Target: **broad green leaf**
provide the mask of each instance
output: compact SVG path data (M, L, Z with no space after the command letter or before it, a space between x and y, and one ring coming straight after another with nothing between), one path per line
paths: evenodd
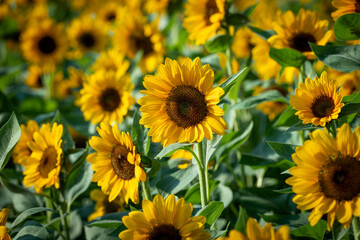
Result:
M230 205L233 200L233 193L230 187L227 186L223 184L219 184L214 190L211 194L211 199L217 201L221 202L223 203L225 208L226 208Z
M228 35L217 35L207 41L205 45L205 46L211 53L220 52L224 52L226 49L231 43L232 37Z
M161 152L157 154L155 158L159 159L163 159L161 158L170 156L176 151L180 149L184 149L184 147L191 145L193 144L189 143L175 143L167 146L160 151Z
M89 162L85 161L84 161L82 165L82 166L71 172L68 177L66 182L65 197L69 209L74 200L84 192L86 191L91 183L91 180L93 175L93 171Z
M279 102L288 103L288 102L280 92L276 90L269 90L271 91L267 91L260 93L261 94L255 96L249 97L240 102L239 102L229 108L233 109L248 109L256 106L264 102L271 101L275 101Z
M290 161L292 161L292 155L295 151L296 145L283 143L276 142L270 141L266 141L275 152L281 157Z
M71 136L68 130L68 125L66 120L64 119L59 111L57 111L55 116L53 119L51 124L53 124L55 122L59 123L57 124L62 124L63 126L62 144L64 151L66 151L71 148L75 148L75 144L71 137Z
M349 73L360 69L360 45L346 46L319 46L313 43L309 43L317 58L321 61L326 65L339 71Z
M122 221L118 220L95 220L86 225L86 226L90 227L97 226L95 227L108 228L116 228L122 224Z
M234 229L244 234L246 234L246 224L249 217L245 209L241 206L239 206L239 212L237 220L235 224L235 225Z
M144 144L146 137L147 134L143 125L139 124L141 117L140 111L136 108L134 112L132 128L131 129L131 136L136 146L138 152L142 154L144 153Z
M359 91L357 92L356 92L350 95L346 96L343 97L342 102L347 103L360 103L360 91Z
M223 136L215 134L214 136L213 134L213 138L212 140L208 140L204 138L202 142L194 145L194 151L197 155L198 153L198 144L202 144L202 154L204 158L205 162L205 165L206 167L209 161L212 157L217 149Z
M14 147L19 139L21 134L21 130L18 122L16 117L14 113L13 112L9 120L1 127L0 132L0 172L1 172L9 160L11 156Z
M204 208L197 212L196 216L205 216L206 218L205 228L209 228L220 216L224 208L224 204L221 202L212 201L206 206Z
M247 16L243 14L236 13L234 14L230 14L227 18L226 20L229 25L240 26L242 26L246 24L250 21L248 17Z
M273 59L283 67L287 67L291 66L299 68L306 61L306 57L300 52L296 50L292 49L285 49L287 48L282 49L278 49L271 47L270 46L270 51L269 56Z
M291 228L289 229L292 230L305 225L308 224L308 218L310 213L298 213L300 214L290 215L282 215L278 214L274 215L264 215L260 214L260 217L266 221L266 222L270 222L275 224L278 225L287 225Z
M292 188L293 187L289 187L287 188L275 190L273 190L274 192L279 193L293 193Z
M274 124L274 127L286 126L290 126L289 127L299 122L298 116L297 116L294 114L298 111L294 109L293 108L292 106L288 106L288 108L283 111L280 116L279 116Z
M346 104L343 108L342 106L341 111L339 114L339 118L341 118L348 115L355 113L360 112L360 103L350 103Z
M247 8L244 12L243 10L243 14L248 17L250 17L252 15L258 4L258 2L256 2L256 3Z
M156 176L156 175L160 169L161 168L161 164L160 161L155 159L149 158L151 162L151 168L149 172L147 172L147 176L150 177ZM144 156L141 157L141 158L143 162Z
M343 41L347 41L360 39L360 14L358 13L349 13L351 14L346 14L339 17L336 21L334 25L334 31L336 39Z
M291 231L291 235L296 237L300 237L313 239L320 240L324 239L324 236L327 229L327 222L321 219L315 226L311 227L310 224L307 224L296 229Z
M266 41L267 41L267 39L271 37L271 36L275 34L276 33L272 30L263 30L259 28L251 26L247 26L249 27L249 29L262 38Z
M334 240L342 240L346 239L346 235L349 235L350 231L351 233L350 228L345 229L343 224L341 224L335 219L334 223L331 230L333 234Z
M14 221L12 223L10 227L10 229L12 229L14 228L31 216L38 213L46 211L56 212L52 209L43 207L37 207L35 208L28 209L18 215Z
M13 239L14 240L33 240L48 239L51 237L50 236L48 232L40 223L33 221L27 221L24 225L16 235Z
M302 122L301 121L293 125L285 131L285 133L294 132L292 131L308 130L318 129L322 128L320 126L316 126L310 123L308 124L302 124Z
M211 69L220 71L223 69L220 66L220 62L219 57L217 53L212 53L214 54L210 54L201 58L201 61L202 65L209 64L211 68Z
M221 88L223 88L225 93L221 97L222 100L228 93L231 89L236 83L241 84L241 83L245 78L250 70L250 68L249 67L245 67L237 73L229 77L225 82L220 85Z

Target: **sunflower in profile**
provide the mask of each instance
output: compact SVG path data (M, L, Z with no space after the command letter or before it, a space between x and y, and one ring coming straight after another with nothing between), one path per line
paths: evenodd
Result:
M128 74L121 75L113 71L98 71L88 77L84 85L83 89L80 90L80 97L77 102L80 107L86 121L90 120L94 125L102 121L111 123L115 121L119 123L122 122L124 116L127 114L128 110L135 102L134 98L130 95L134 85L130 82L130 78Z
M0 239L3 240L11 240L11 238L9 234L8 233L8 229L9 228L5 227L5 223L6 224L9 213L9 209L7 208L2 208L0 212Z
M204 44L212 37L214 37L221 28L221 23L225 16L225 0L190 0L186 3L185 8L183 26L189 33L189 39L195 41L195 44L198 45Z
M193 240L197 239L205 240L210 239L210 234L204 230L206 219L204 216L198 216L192 217L193 206L189 203L185 203L184 197L176 200L173 194L169 195L165 200L161 195L157 194L152 202L146 199L142 200L142 206L143 212L135 211L130 212L128 216L124 216L122 219L123 224L127 227L127 230L122 231L119 235L119 239L128 240L132 239L143 240L170 239L178 240L179 239L186 239Z
M74 49L79 51L80 55L90 51L100 51L104 48L106 44L107 32L99 21L91 18L91 17L87 15L73 20L68 30L68 35Z
M33 141L33 133L39 130L39 126L36 121L32 120L29 120L26 125L22 124L21 123L20 129L21 127L21 136L14 149L12 155L14 163L18 164L22 164L28 157L30 157L32 151L31 150L28 146L28 142Z
M223 89L219 87L213 87L214 73L208 64L201 67L201 60L197 57L193 62L189 57L180 63L175 60L166 59L164 64L160 64L157 69L157 75L149 75L145 76L143 84L146 90L139 91L146 95L137 101L141 106L142 117L139 123L150 129L149 134L154 142L161 142L165 146L177 142L200 142L205 138L211 141L213 132L220 135L224 135L227 126L222 116L224 112L217 104L224 93Z
M164 42L164 38L158 29L158 21L156 20L151 23L148 23L145 17L136 17L131 21L126 22L122 25L117 28L114 35L113 42L115 50L125 54L125 55L131 59L133 59L138 51L142 51L143 55L139 65L142 71L146 73L149 73L154 71L157 65L163 62L165 51Z
M170 1L171 0L147 0L149 1L144 1L144 8L145 12L150 13L161 13L165 11Z
M67 50L67 40L63 32L63 25L53 23L50 19L48 19L33 25L29 26L21 36L21 46L23 54L26 60L32 63L37 64L43 67L46 67L53 71L57 63L61 62L64 58L65 54Z
M124 54L120 53L120 52L113 49L105 51L103 51L90 68L94 71L104 70L107 71L116 71L120 73L118 74L125 74L128 69L130 65L129 61L126 60Z
M216 240L290 240L290 234L289 227L285 225L285 226L280 227L275 233L275 231L273 227L270 223L266 223L266 224L262 229L260 226L256 221L256 220L250 217L247 221L246 226L246 230L247 236L244 235L240 232L236 230L231 230L228 237L221 237Z
M96 152L87 156L87 161L92 164L92 168L95 172L92 178L92 182L97 182L103 192L109 195L108 200L110 203L120 195L124 197L125 202L128 203L130 198L133 203L138 203L139 200L138 187L140 181L144 182L146 179L146 174L140 166L141 159L134 146L131 138L128 133L122 132L120 133L116 123L112 128L109 123L101 122L100 127L96 127L100 137L94 136L89 140L89 144Z
M24 183L25 187L34 186L36 192L40 193L43 187L50 188L48 187L53 186L58 189L60 184L59 177L63 151L61 146L62 142L63 125L59 124L59 125L55 122L52 126L48 123L42 125L39 131L34 132L33 137L33 141L28 142L28 146L31 151L31 155L21 164L25 166L24 176Z
M31 88L42 88L43 86L43 81L44 69L36 65L30 65L28 69L28 75L26 79L25 80L25 84Z
M231 48L234 54L237 58L247 58L250 56L251 50L253 46L251 40L253 37L254 33L248 28L246 27L242 27L244 28L238 28L236 32L235 33L234 40L231 46Z
M331 15L335 22L340 16L347 14L354 13L360 13L360 4L358 0L333 0L332 3L332 4L337 10L331 13Z
M272 121L287 108L287 104L283 102L275 101L267 101L257 105L257 109L264 113L264 114L268 116L269 120ZM285 97L288 93L286 90L279 86L272 86L268 88L263 88L259 86L254 89L254 91L253 95L255 96L267 91L275 90Z
M118 212L120 212L124 210L124 203L125 205L124 199L120 196L116 197L113 201L109 202L108 199L109 196L105 194L100 190L99 189L95 189L90 192L90 198L94 201L96 201L95 210L92 214L89 215L88 220L89 221L91 221L97 218L106 214Z
M321 219L324 214L327 214L327 225L329 232L336 218L345 228L349 227L353 216L360 217L360 153L359 149L360 141L360 127L357 127L353 133L350 127L347 123L341 126L337 131L336 140L329 134L326 128L322 130L316 130L310 134L310 140L306 141L304 146L296 147L296 152L291 156L296 166L289 169L289 171L293 176L287 179L286 183L292 186L293 192L297 195L292 199L299 209L306 210L312 209L309 219L310 225L313 226Z
M341 102L343 97L337 92L338 88L338 83L334 80L330 79L327 72L323 72L319 79L316 75L314 80L306 78L304 83L299 83L299 87L295 91L295 95L291 95L289 102L292 107L298 111L294 114L298 115L303 124L313 123L316 126L320 125L320 126L324 127L326 123L331 121L333 119L337 119L342 107L345 105Z
M296 17L292 11L288 11L282 14L278 19L273 22L273 27L276 34L269 38L268 41L273 47L278 48L291 48L296 50L302 53L309 59L315 59L315 55L312 51L308 42L314 43L318 45L325 45L330 39L333 36L333 32L331 30L327 31L329 23L328 20L320 20L317 12L313 12L309 10L300 9Z

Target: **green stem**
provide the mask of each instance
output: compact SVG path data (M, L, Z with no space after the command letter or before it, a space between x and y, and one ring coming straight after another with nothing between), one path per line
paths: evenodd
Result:
M352 223L354 236L355 238L355 240L360 240L360 221L359 217L353 217Z
M59 209L60 219L63 227L65 231L65 240L70 240L70 237L69 224L67 216L64 215L64 212L62 208L60 207Z
M208 175L206 172L207 172L207 167L205 164L203 154L202 142L199 142L197 145L198 154L198 158L195 158L198 164L199 178L200 187L201 201L202 208L204 208L208 203L210 198L209 185L208 186L209 183L207 179Z
M302 146L303 144L304 146L305 138L304 130L302 130L298 131L299 134L302 142Z
M145 182L141 182L141 184L143 192L143 199L152 200L151 197L149 185L148 179L147 178Z
M229 45L226 50L226 61L227 59L226 64L228 78L229 77L233 75L232 64L232 56L231 45Z

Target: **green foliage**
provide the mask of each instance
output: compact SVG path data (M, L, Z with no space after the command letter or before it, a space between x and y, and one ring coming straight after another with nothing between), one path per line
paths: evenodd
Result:
M339 17L335 23L334 27L334 31L336 39L343 41L348 41L360 39L360 14L358 13L349 13L351 14L346 14Z
M29 209L26 210L16 217L16 218L12 223L9 229L14 229L16 227L28 218L33 215L42 212L47 211L56 212L52 209L43 207L38 207Z
M197 216L205 216L206 218L206 220L205 227L208 228L215 223L216 220L218 219L222 212L224 208L224 204L222 202L218 202L214 201L212 202L211 202L204 208L199 211L196 215Z
M243 26L249 22L250 21L248 17L249 16L247 16L243 14L230 14L227 19L227 23L230 25L239 26Z
M270 48L270 57L273 59L283 67L287 67L291 66L299 68L306 61L306 57L300 52L296 50L292 49L278 49L271 47Z
M239 102L232 106L231 105L231 109L248 109L256 106L264 102L271 101L276 101L286 103L288 102L280 92L276 90L270 90L261 93L258 95L246 98L245 100Z
M230 43L231 43L232 37L228 35L217 35L207 41L205 45L209 52L213 53L216 52L224 52Z
M221 99L223 99L235 84L241 84L241 83L246 77L250 70L250 68L249 67L245 67L237 73L229 77L225 82L220 85L221 88L223 88L225 93L221 97Z

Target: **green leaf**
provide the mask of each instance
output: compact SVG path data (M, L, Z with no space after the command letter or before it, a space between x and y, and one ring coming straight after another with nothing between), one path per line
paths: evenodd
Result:
M9 190L14 193L28 193L33 194L29 190L18 184L13 183L11 180L11 178L13 178L15 173L11 171L15 171L12 169L6 169L6 168L1 171L0 174L0 178L3 185Z
M37 222L33 221L27 221L17 234L13 239L14 240L32 240L37 239L35 240L44 239L49 239L50 237L49 233L48 232L42 225Z
M339 118L341 118L348 115L355 113L360 112L360 103L350 103L346 104L343 108L342 106L341 111L339 114Z
M321 61L326 65L339 71L349 73L360 69L360 45L346 46L319 46L313 43L309 43L317 58Z
M154 159L150 158L151 162L151 169L148 173L147 171L147 177L151 177L156 176L156 175L159 171L161 168L161 164L159 160ZM143 155L141 158L143 159Z
M357 92L356 92L350 95L346 96L343 97L342 102L347 103L360 103L360 91L359 91Z
M275 152L281 157L290 161L292 161L292 157L291 157L294 152L295 154L295 151L296 145L283 143L270 141L266 141L274 151Z
M221 202L212 201L204 208L197 212L196 216L205 216L206 218L205 228L210 228L210 227L220 216L224 208L224 204Z
M60 112L61 111L57 111L55 116L53 119L51 124L54 124L52 123L56 122L63 125L63 131L62 140L63 140L62 144L64 151L66 151L71 148L75 148L75 144L71 137L71 136L68 130L68 126L67 122L62 116Z
M14 113L13 112L9 120L1 127L0 132L0 172L1 172L9 160L11 156L14 147L19 139L21 134L21 130L18 122L16 117Z
M47 211L56 212L52 209L43 207L35 207L37 208L33 208L25 210L25 211L18 215L11 225L10 228L11 229L15 228L17 226L28 218L33 215L42 212Z
M259 95L258 95L250 97L247 98L242 101L241 101L230 107L230 108L235 110L238 109L248 109L256 106L264 102L271 101L275 101L279 102L288 103L288 102L280 92L276 90L271 90L260 93Z
M88 227L95 227L93 226L104 228L112 228L114 229L118 227L122 224L122 221L118 220L99 220L97 221L93 221L86 225Z
M287 48L282 49L278 49L271 47L270 46L270 51L269 56L273 59L283 67L287 67L291 66L299 68L306 61L306 57L300 52L296 50L292 49L285 49Z
M274 35L276 33L272 30L263 30L259 28L251 26L247 26L249 27L249 29L262 38L267 41L267 39Z
M190 187L187 191L184 197L186 202L189 203L189 202L193 204L201 204L200 191L200 185L201 184L197 183L196 184ZM218 185L219 183L219 181L215 180L209 180L210 189L210 193L214 191Z
M297 237L309 238L318 240L322 240L327 229L327 222L321 219L315 226L311 227L310 224L307 224L296 229L291 231L291 235Z
M208 51L212 53L219 52L224 52L226 49L231 43L232 37L228 35L217 35L213 37L206 42L205 46L208 50Z
M279 193L293 193L292 188L293 187L289 187L287 188L275 190L273 190L274 192Z
M244 234L246 234L246 224L249 217L245 209L241 206L239 206L239 212L237 220L235 224L235 225L234 229Z
M293 108L292 106L288 106L288 108L284 110L280 116L278 118L274 124L274 127L286 126L290 126L289 127L299 122L298 116L297 116L294 114L298 111L294 109Z
M331 230L333 234L334 240L341 240L346 239L345 236L350 234L350 228L345 229L343 224L341 224L335 219L334 223Z
M68 209L70 209L71 204L73 203L75 199L88 189L89 185L91 184L91 180L93 175L93 171L89 162L85 161L84 162L81 167L80 167L73 171L69 175L66 182L65 197L66 201L68 205Z
M240 26L242 26L246 24L250 21L248 17L247 16L243 14L236 13L234 14L230 14L226 20L229 25Z
M145 129L143 125L139 124L141 117L140 111L136 108L134 112L133 121L133 123L131 129L131 136L136 146L138 152L142 154L144 153L145 145L144 145L147 134Z
M337 20L334 25L334 31L336 39L343 41L348 41L360 39L360 14L358 13L350 13L352 14L347 14L340 16Z
M176 151L180 149L184 149L186 146L193 145L190 143L175 143L167 146L160 151L161 152L157 154L155 158L162 159L163 157L167 157L170 156Z
M310 123L308 124L302 124L301 120L300 122L297 123L293 125L284 132L287 133L295 131L306 130L320 129L321 127L318 126L318 127Z
M208 140L204 138L202 142L200 143L199 144L202 144L203 156L205 160L205 165L206 167L209 161L212 157L217 149L223 136L215 134L212 140ZM198 153L197 147L198 149L198 144L196 144L195 143L194 152L197 153Z
M214 70L221 71L222 69L220 65L220 62L219 57L217 53L212 53L214 54L210 54L201 58L200 58L202 65L209 64L212 69Z
M242 153L240 163L246 165L248 165L254 167L259 167L273 165L271 164L275 164L279 161L272 159L263 157L263 156L256 155L247 153Z
M241 83L245 78L250 70L250 68L249 67L245 67L237 73L229 77L225 82L220 85L221 88L223 88L225 93L221 97L222 100L236 83L242 84Z

